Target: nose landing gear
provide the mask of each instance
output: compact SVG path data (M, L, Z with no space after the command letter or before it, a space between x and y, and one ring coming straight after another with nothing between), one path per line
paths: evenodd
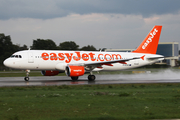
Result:
M30 70L26 70L26 77L24 77L25 82L26 81L29 81L29 76Z

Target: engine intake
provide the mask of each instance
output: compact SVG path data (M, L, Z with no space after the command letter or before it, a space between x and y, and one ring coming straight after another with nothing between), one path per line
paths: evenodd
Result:
M65 71L67 76L74 77L80 76L84 75L85 71L85 70L84 66L67 66Z
M55 71L48 70L44 71L41 71L41 74L45 76L54 76L59 74L59 71Z

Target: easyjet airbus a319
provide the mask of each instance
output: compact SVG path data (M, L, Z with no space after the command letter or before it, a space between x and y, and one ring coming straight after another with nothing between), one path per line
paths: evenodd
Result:
M112 52L90 51L71 51L49 50L28 50L20 51L15 53L4 61L4 65L11 68L16 69L26 70L27 72L27 76L23 79L26 81L30 80L29 79L29 74L28 72L31 70L40 70L43 75L46 76L53 76L63 72L65 72L67 76L71 77L72 80L78 80L78 77L83 75L87 73L89 73L88 80L92 81L95 80L95 75L92 74L93 71L100 71L104 70L109 71L130 69L154 63L158 61L164 60L164 56L156 54L162 26L154 26L154 27L136 50L132 52Z

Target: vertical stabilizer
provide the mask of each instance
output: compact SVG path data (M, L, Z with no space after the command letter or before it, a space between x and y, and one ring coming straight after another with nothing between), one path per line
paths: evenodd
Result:
M137 53L143 53L156 54L157 49L159 40L162 27L163 26L154 26L154 27L147 36L137 49L134 51L132 52Z

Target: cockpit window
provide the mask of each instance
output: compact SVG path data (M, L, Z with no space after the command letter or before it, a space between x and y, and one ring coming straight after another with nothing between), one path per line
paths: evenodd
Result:
M15 56L16 55L12 55L11 58L14 58Z
M22 56L20 55L13 55L9 58L22 58Z

